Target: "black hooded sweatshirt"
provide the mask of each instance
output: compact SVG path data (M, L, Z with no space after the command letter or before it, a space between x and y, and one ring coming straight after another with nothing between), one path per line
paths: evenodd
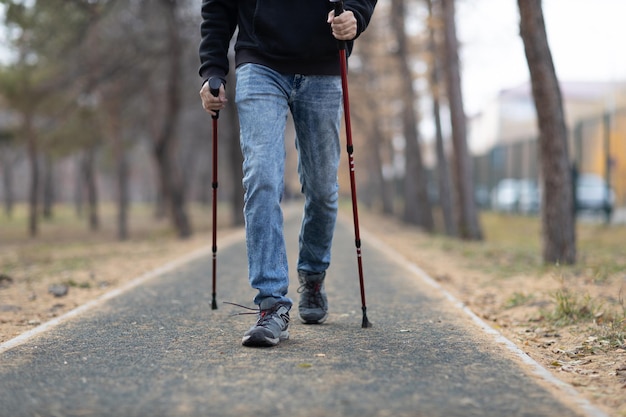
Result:
M204 81L211 77L219 77L224 81L229 68L227 55L230 41L237 28L239 29L235 46L237 66L246 63L255 63L267 66L281 73L309 75L340 75L337 41L332 35L327 19L328 14L332 7L328 0L203 0L201 8L202 21L199 53L201 64L199 72ZM344 8L353 12L357 22L357 37L366 29L378 0L344 0ZM347 43L348 53L352 47L352 40Z

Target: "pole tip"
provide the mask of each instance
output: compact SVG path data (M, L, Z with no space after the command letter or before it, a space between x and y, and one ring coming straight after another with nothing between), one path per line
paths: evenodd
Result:
M217 304L216 300L215 295L213 295L212 304L211 306L212 310L217 310Z
M372 323L368 320L366 312L366 307L362 307L363 313L362 326L360 327L365 328L369 328L373 327Z

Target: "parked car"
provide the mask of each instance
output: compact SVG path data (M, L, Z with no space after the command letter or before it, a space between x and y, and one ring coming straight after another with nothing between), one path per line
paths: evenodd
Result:
M511 178L507 178L498 182L491 192L491 204L493 210L505 212L518 212L526 214L538 213L541 208L541 193L536 182L526 179L521 180ZM585 173L578 176L575 189L576 195L576 212L589 211L604 214L610 217L614 207L615 199L615 192L607 186L606 182L601 176Z
M493 211L513 212L517 210L519 189L519 180L510 178L500 180L491 192L491 204Z
M474 189L475 201L478 208L484 209L489 208L491 203L490 196L489 188L484 185L477 185Z
M576 186L576 207L577 211L585 211L602 212L608 215L612 212L615 200L615 194L613 190L607 186L606 181L600 176L593 174L581 174L578 178Z
M518 200L517 209L520 213L527 214L535 214L539 212L541 199L540 191L535 181L531 180L520 180L518 183Z

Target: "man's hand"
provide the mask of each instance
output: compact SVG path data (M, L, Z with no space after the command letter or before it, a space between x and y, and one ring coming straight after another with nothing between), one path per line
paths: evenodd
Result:
M215 116L217 111L224 109L225 106L228 100L227 100L224 86L223 83L220 87L218 96L216 97L211 94L208 82L205 82L202 87L199 93L201 98L203 107L210 115Z
M338 16L335 16L334 10L329 12L327 21L331 26L333 36L337 39L346 41L354 39L357 34L357 21L352 11L346 10Z

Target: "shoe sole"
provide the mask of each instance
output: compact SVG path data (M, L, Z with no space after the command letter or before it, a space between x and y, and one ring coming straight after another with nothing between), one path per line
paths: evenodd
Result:
M307 319L303 318L299 313L298 316L300 320L303 324L321 324L325 322L328 317L328 313L326 313L322 318L315 320L317 319Z
M289 334L287 330L284 330L278 338L272 338L261 335L257 335L253 334L248 336L244 336L242 340L242 345L248 347L272 347L278 345L280 341L289 339Z

